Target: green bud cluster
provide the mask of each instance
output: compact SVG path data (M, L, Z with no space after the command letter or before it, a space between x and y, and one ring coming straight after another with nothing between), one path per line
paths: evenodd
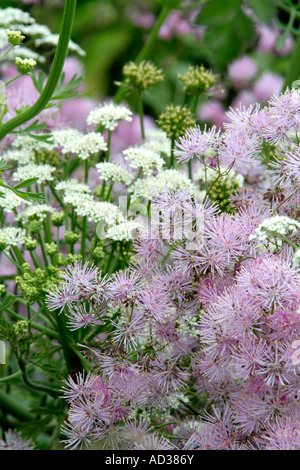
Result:
M28 304L32 304L38 299L39 299L56 286L57 286L60 280L61 272L59 268L55 266L51 265L46 268L38 268L32 272L26 267L27 263L23 263L22 267L25 271L22 276L16 276L15 281L22 292L24 299Z
M124 83L136 89L141 92L149 88L155 84L161 82L164 78L162 70L158 68L150 61L146 61L144 60L138 65L131 61L124 65L123 70L123 74L125 78Z
M28 226L27 227L29 232L35 234L39 233L42 228L42 222L40 220L32 219L28 224Z
M18 321L12 325L13 330L14 334L17 338L27 335L28 322L25 320L20 320Z
M65 215L63 211L60 212L54 213L53 213L51 217L51 221L54 226L58 227L63 225L64 223L64 219Z
M190 110L185 106L176 105L176 106L172 104L166 107L165 111L159 116L158 120L158 124L166 133L168 138L176 140L181 136L184 135L186 130L190 127L195 126L196 122L194 117Z
M231 203L230 195L236 191L239 187L238 183L234 182L234 180L230 182L225 178L221 178L218 180L214 180L211 182L212 188L209 193L210 199L218 204L222 212L230 213L234 213L234 208Z
M52 243L48 244L50 243L45 243L46 253L51 256L55 255L56 254L58 249L57 246L53 241Z
M69 253L66 257L61 253L58 253L55 261L58 266L66 266L66 265L74 263L74 262L79 260L83 257L81 255L73 254Z
M79 241L80 235L77 233L73 231L66 231L65 234L65 240L67 244L73 245Z
M218 76L209 70L205 69L202 64L201 66L189 66L188 71L183 75L178 74L178 78L183 82L184 88L184 93L191 95L196 95L205 94L212 86L216 84L218 80Z
M102 246L98 245L93 251L92 254L94 259L98 261L104 258L105 254L104 250Z
M0 298L5 296L6 294L6 286L4 284L0 284Z
M36 64L36 62L35 60L31 58L27 59L23 59L19 57L18 56L15 60L15 64L20 74L27 74L32 71Z
M7 28L6 32L9 43L14 46L20 45L25 38L26 37L21 34L21 31L12 31L8 29Z
M26 237L25 240L25 246L28 251L32 251L36 249L38 243L37 240L36 240L31 237Z
M35 159L37 164L48 164L56 168L60 167L61 162L61 158L58 153L54 150L45 150L41 151L39 150L38 154Z

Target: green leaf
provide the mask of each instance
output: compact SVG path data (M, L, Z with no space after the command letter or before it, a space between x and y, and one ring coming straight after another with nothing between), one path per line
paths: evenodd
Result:
M30 186L38 181L38 178L30 178L22 182L15 186L14 185L14 190L19 189Z

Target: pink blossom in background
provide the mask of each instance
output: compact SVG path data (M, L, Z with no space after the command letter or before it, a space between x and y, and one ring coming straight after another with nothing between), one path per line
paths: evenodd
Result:
M147 29L151 29L155 22L155 16L150 12L144 12L133 9L128 11L128 15L132 23L136 26L140 28Z
M221 128L223 127L223 124L229 120L226 114L224 106L219 101L215 100L210 100L210 101L201 105L198 112L198 116L201 121L206 122L210 122Z
M140 145L142 142L140 123L139 115L134 115L131 122L124 121L119 123L116 129L112 134L111 143L111 155L115 156L117 155L130 146L135 145ZM156 127L154 122L152 118L145 116L144 123L146 138L147 136L147 130L152 129Z
M64 64L63 71L65 74L65 81L66 83L70 81L74 76L75 75L77 75L77 78L85 76L84 75L84 68L82 62L76 58L69 56L71 57L67 57ZM78 90L82 91L84 88L83 82L78 89Z
M92 99L83 97L77 97L66 100L68 101L64 102L60 110L60 116L66 121L68 125L77 129L83 132L87 130L86 120L91 110L97 106L98 102Z
M232 62L228 69L228 75L231 80L236 88L240 89L248 86L250 82L254 79L257 74L257 66L254 60L247 56L242 56L244 57L239 58Z
M242 90L236 97L232 103L231 107L234 108L243 107L243 106L247 107L254 103L256 100L256 98L254 94L251 90Z
M285 55L289 54L293 46L293 40L291 36L287 37L284 45L278 51L276 48L277 39L279 38L281 34L276 25L271 28L269 26L261 24L256 25L256 30L259 36L259 40L257 48L259 52L266 53L274 53L276 52L281 55Z
M253 90L255 97L254 101L258 100L262 103L266 103L273 95L277 95L281 92L284 82L284 80L282 76L270 72L266 72L254 83Z

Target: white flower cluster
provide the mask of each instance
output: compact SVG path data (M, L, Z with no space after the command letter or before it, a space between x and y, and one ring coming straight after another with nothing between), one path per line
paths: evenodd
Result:
M147 132L146 140L143 147L153 150L154 152L167 154L165 155L170 156L171 150L171 141L167 136L167 135L163 130L158 128L153 128L155 129L149 129Z
M4 25L19 24L31 24L35 23L34 17L33 19L28 12L25 12L20 9L16 8L9 7L4 9L0 7L0 25L6 26Z
M59 148L63 154L72 153L77 154L82 160L86 160L90 156L98 152L107 150L107 145L103 137L100 133L92 132L85 135L78 131L74 129L68 129L64 130L60 130L53 132L54 147Z
M34 162L34 155L33 151L28 150L24 149L25 150L16 149L12 149L5 153L5 159L6 161L10 161L17 162L19 166L20 165L25 165L29 163Z
M132 199L135 200L141 198L151 199L156 196L167 188L171 191L184 190L188 190L190 194L196 194L197 189L191 181L182 173L174 169L170 169L161 172L156 176L152 176L148 178L142 179L138 179L129 189L132 194Z
M45 36L51 34L51 32L49 28L45 25L35 24L32 24L28 25L17 25L17 28L20 29L23 34L28 35L33 37L36 36Z
M25 135L20 135L13 141L12 146L14 147L21 150L24 154L24 152L29 153L33 156L35 151L38 152L46 150L51 150L54 148L52 144L43 140L37 139L33 137Z
M125 156L125 160L128 160L130 167L134 169L138 169L142 168L145 176L148 177L152 176L154 168L155 169L160 172L162 170L165 163L163 159L160 154L144 146L138 147L130 147L122 152Z
M29 222L32 218L42 221L47 217L47 214L56 212L55 211L55 209L49 205L45 204L36 204L28 207L17 215L16 218L17 221L22 221L23 225Z
M10 212L12 211L23 204L31 204L31 202L23 199L16 195L13 191L6 188L0 187L0 207L1 209L2 207L5 212Z
M22 181L26 180L30 178L37 178L37 182L41 184L47 181L52 181L54 178L53 174L56 169L52 166L47 164L43 164L37 165L33 163L28 164L17 168L13 175L13 180L19 182L17 181Z
M55 188L64 192L63 199L64 204L72 206L78 216L85 217L91 222L97 223L103 221L110 226L118 222L122 222L124 219L122 213L116 205L106 202L97 201L90 193L91 192L87 185L80 183L75 180L71 180L59 183Z
M140 230L143 226L139 223L135 221L126 221L117 225L114 225L107 230L106 234L106 238L108 238L114 240L124 240L129 241L138 237L139 233L139 228Z
M50 45L48 46L56 47L58 44L59 36L60 35L56 34L49 33L40 38L35 40L35 45L36 47L40 47L46 45ZM78 45L73 42L74 41L70 40L68 48L69 52L73 52L79 55L80 56L85 56L86 54L84 50Z
M300 247L295 253L293 259L293 263L294 267L300 267ZM300 311L300 306L299 309Z
M97 170L101 176L103 180L106 180L111 181L115 183L122 183L126 185L130 185L132 181L133 177L134 176L125 169L120 166L113 163L107 162L101 162L96 165Z
M1 246L3 244L7 247L13 246L22 245L25 243L26 233L25 229L24 229L17 227L8 226L1 229L0 230L0 242Z
M117 105L113 103L107 103L94 109L89 113L87 120L87 125L102 125L106 129L112 131L117 127L119 121L132 121L132 112L124 105Z
M288 233L293 233L300 230L300 223L297 221L286 216L277 215L266 219L255 229L255 235L251 235L249 239L257 239L262 242L263 242L273 237L279 236L284 236Z
M9 60L14 60L18 57L25 59L31 59L36 61L37 62L41 63L45 63L45 58L39 54L25 46L21 45L20 46L16 46L12 48L9 52L6 57Z
M8 46L9 46L9 44L7 36L6 29L2 28L0 28L0 50Z
M66 180L58 183L55 188L57 191L61 191L73 193L91 193L91 190L87 184L77 181L79 180L73 179L69 179L71 180Z

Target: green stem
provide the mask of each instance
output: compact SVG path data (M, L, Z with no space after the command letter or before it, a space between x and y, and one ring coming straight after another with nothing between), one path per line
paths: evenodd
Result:
M0 390L0 407L5 410L9 413L18 418L22 421L32 421L34 420L34 416L30 413L20 404L20 402L4 393Z
M138 96L138 111L140 120L141 134L142 140L144 143L145 139L145 135L144 120L144 116L143 103L140 93Z
M66 56L67 56L69 43L76 9L76 0L66 0L65 3L61 25L59 39L52 67L45 87L35 104L4 124L0 129L0 141L8 134L18 127L32 119L40 113L46 106L50 100L54 92L58 82L61 76Z
M300 35L299 35L295 43L295 44L291 59L289 61L289 67L287 72L285 81L283 89L284 91L287 87L291 87L294 81L296 81L300 79Z
M108 162L109 162L110 156L111 141L112 131L110 130L108 130L107 139L107 148L106 157L105 161Z
M149 57L151 52L153 48L158 35L160 29L172 9L172 5L165 5L162 9L153 28L152 29L147 41L136 58L135 63L139 64L141 62ZM115 103L120 103L122 100L125 93L125 89L121 86L116 94L114 99Z

